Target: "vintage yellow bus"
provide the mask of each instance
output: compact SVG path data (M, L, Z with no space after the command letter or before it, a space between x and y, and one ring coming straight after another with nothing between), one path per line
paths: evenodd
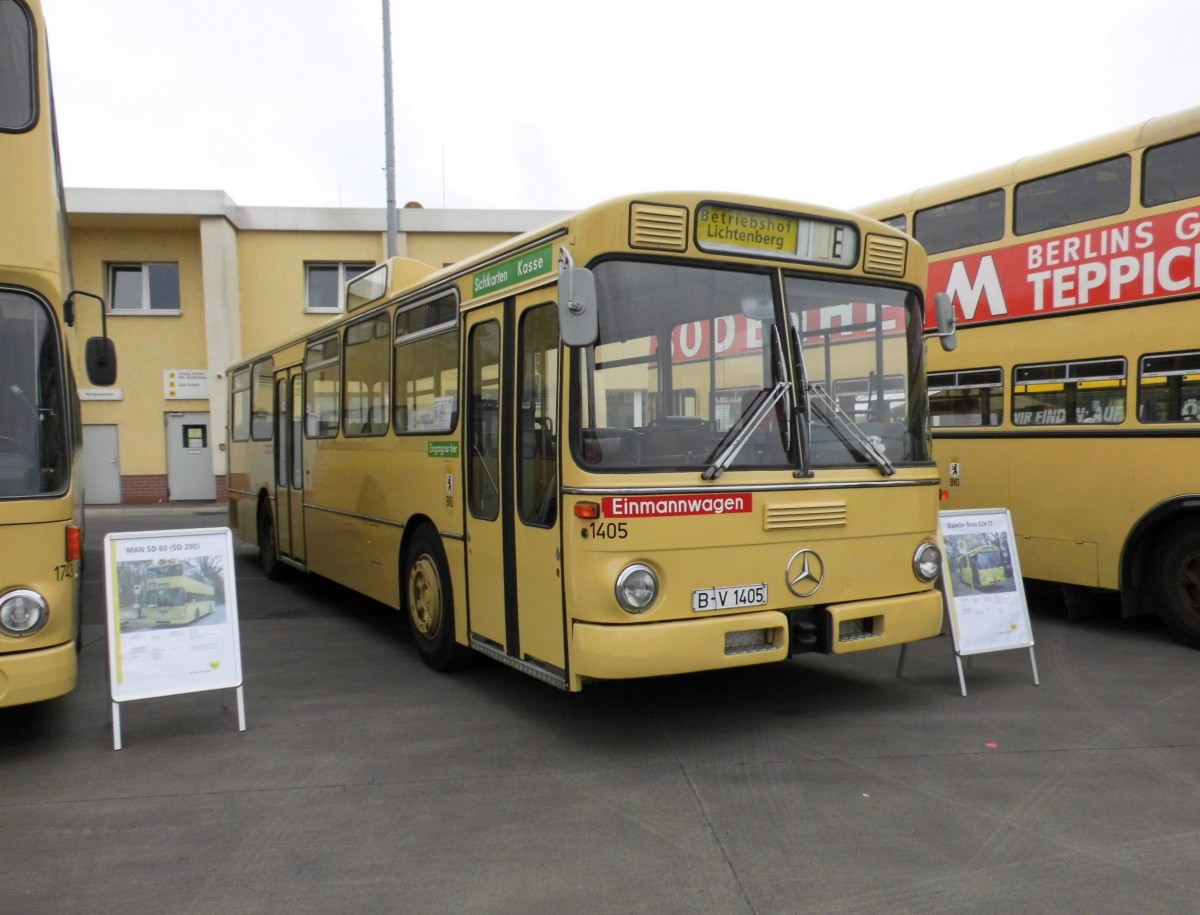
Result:
M0 557L0 707L53 699L76 686L79 623L79 568L82 546L82 487L77 465L81 443L80 418L69 353L71 305L66 231L42 12L37 0L0 0L0 215ZM115 356L108 342L97 337L87 344L97 384L111 384L115 376Z
M258 548L268 576L299 569L327 577L405 612L421 655L436 670L455 666L474 650L566 690L590 681L674 674L773 662L807 651L842 653L896 645L938 634L942 620L936 528L939 482L930 454L923 339L925 255L908 237L878 222L830 210L748 196L663 193L612 200L444 270L396 258L349 282L345 317L230 368L229 515L231 528Z
M970 549L961 555L957 564L957 575L960 581L976 589L988 588L1003 583L1007 577L1006 568L1002 551L998 546L986 545Z
M176 625L187 625L213 613L215 608L215 588L212 584L197 577L196 571L181 562L166 564L153 568L150 576L143 585L141 604L141 616L148 621Z
M1090 588L1120 592L1124 613L1157 612L1180 640L1200 648L1200 360L1200 108L1193 108L1080 144L864 208L864 212L911 232L930 252L929 292L951 296L963 336L960 352L931 354L929 381L935 452L952 508L1008 507L1012 514L1024 574L1064 584L1072 604Z

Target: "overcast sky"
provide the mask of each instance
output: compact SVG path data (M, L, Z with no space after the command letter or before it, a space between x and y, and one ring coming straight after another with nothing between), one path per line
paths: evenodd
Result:
M848 0L838 3L803 0L597 0L391 0L398 203L417 200L427 207L577 209L620 194L671 189L741 191L847 208L1059 147L1200 103L1200 4L1195 0ZM381 0L45 0L67 187L216 189L243 205L383 206L385 202Z

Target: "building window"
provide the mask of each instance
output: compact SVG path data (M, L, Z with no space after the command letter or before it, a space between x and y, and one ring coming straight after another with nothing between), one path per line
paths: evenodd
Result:
M345 309L345 289L347 281L374 267L372 262L327 262L306 264L306 311L322 313L342 313Z
M145 264L109 264L109 311L115 313L164 314L181 314L179 268L178 263L149 263Z

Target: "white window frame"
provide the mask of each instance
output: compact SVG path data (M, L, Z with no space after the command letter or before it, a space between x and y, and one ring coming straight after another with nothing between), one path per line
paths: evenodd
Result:
M346 282L375 267L376 263L364 261L312 261L305 263L304 287L305 291L305 312L317 314L345 314L346 298ZM312 294L310 279L312 268L326 269L336 268L338 273L336 306L314 305L311 300Z
M179 262L167 261L145 262L123 261L115 261L107 263L108 314L117 315L133 315L178 316L182 314L182 294ZM180 305L175 308L152 308L150 285L150 268L155 266L175 266L177 287L176 292ZM140 274L141 282L140 304L137 308L117 307L115 291L115 280L118 270L131 272L135 267Z

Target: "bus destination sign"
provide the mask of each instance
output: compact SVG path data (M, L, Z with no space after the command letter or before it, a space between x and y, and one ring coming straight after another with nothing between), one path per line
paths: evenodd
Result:
M721 253L742 254L770 254L790 260L850 268L857 260L857 233L851 225L789 214L705 204L697 209L696 242L702 250Z
M502 290L534 278L550 274L555 268L553 257L552 245L547 244L507 260L474 274L472 280L472 293L477 296Z

